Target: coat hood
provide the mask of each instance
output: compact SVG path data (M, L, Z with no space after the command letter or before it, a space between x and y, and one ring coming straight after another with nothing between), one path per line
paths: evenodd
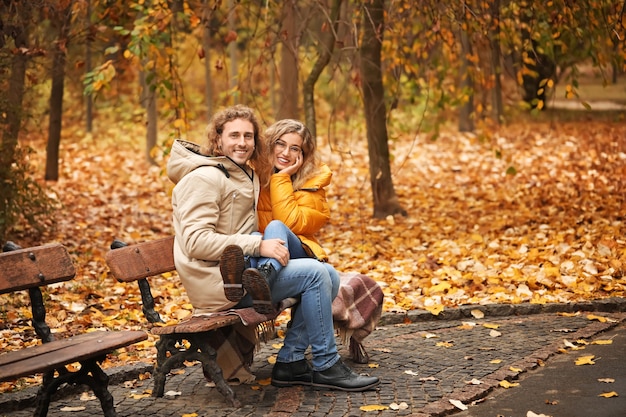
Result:
M208 156L201 153L201 146L195 143L190 142L178 139L173 142L170 157L167 164L167 174L170 180L176 184L186 175L200 167L207 166L213 166L223 171L228 178L232 170L241 170L234 161L225 156Z

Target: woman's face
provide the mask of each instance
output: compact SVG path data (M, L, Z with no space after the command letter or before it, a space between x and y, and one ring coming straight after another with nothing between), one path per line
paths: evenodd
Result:
M289 167L301 161L303 157L302 152L302 147L303 139L298 133L287 133L274 142L273 151L273 166L279 171Z
M239 165L244 165L251 157L255 149L254 126L250 121L242 119L236 119L224 124L222 133L219 139L219 143L222 154L229 157Z

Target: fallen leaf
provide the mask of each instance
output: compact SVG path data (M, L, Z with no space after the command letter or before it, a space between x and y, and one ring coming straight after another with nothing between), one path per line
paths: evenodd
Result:
M565 317L575 317L581 314L579 313L581 312L570 313L564 312L561 312L557 313L557 315Z
M411 370L407 370L405 371L404 372L404 373L410 375L415 376L419 375L417 374L419 373Z
M380 405L364 405L366 406L361 406L359 409L362 411L368 412L369 411L380 411L389 409L389 407L388 406Z
M520 368L516 368L511 366L509 369L510 370L513 372L520 373L518 372L522 372L522 369Z
M474 318L481 319L485 317L484 312L478 309L475 309L471 310L471 314Z
M170 390L166 392L165 391L164 395L167 396L173 397L182 395L182 393L183 392Z
M551 417L551 416L543 414L537 414L531 411L528 411L526 415L526 417Z
M502 333L495 330L491 330L490 333L489 333L491 337L498 337L502 335Z
M615 382L615 379L611 378L601 378L597 380L600 382L607 383L611 383Z
M499 382L499 385L504 388L507 388L519 386L519 383L512 383L506 380L503 380Z
M86 409L86 407L79 406L69 407L71 406L61 407L60 411L65 412L73 412L82 411Z
M466 384L477 385L483 384L481 383L483 382L475 378L473 378L473 379L469 381L465 381Z
M271 378L266 378L264 379L258 380L257 383L262 386L269 386L271 383Z
M428 377L425 377L419 378L419 381L427 382L428 381L438 381L438 379L432 376Z
M97 398L97 397L89 392L83 392L80 397L80 401L89 401L96 400Z
M607 321L607 318L605 317L592 314L588 314L590 315L587 315L587 319L590 320L596 320L604 323L605 322Z
M181 417L198 417L198 414L196 413L188 413L186 414L182 414Z
M485 323L482 325L486 328L491 329L498 329L500 326L498 324L490 323Z
M498 364L502 362L502 360L500 359L494 359L492 360L488 363L494 364Z
M595 359L595 355L589 355L585 356L582 356L576 359L575 364L578 365L587 365L587 364L591 365L595 364L594 357Z
M456 407L461 410L467 410L468 408L467 406L460 401L458 400L450 399L449 402Z
M452 347L455 345L452 343L447 341L444 341L436 343L436 346L440 347L444 347L449 348L447 347Z
M612 344L613 340L611 339L607 339L609 340L596 340L591 342L591 344L600 345L607 345Z
M612 392L608 392L600 394L598 395L601 397L609 398L614 397L618 397L618 394L614 391L610 391Z
M409 405L405 402L401 402L400 404L395 403L391 403L388 407L392 410L403 410L408 409Z

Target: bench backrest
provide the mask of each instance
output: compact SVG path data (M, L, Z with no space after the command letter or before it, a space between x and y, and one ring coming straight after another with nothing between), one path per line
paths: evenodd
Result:
M112 273L118 281L127 282L135 281L175 270L173 251L174 236L139 243L126 246L124 243L118 241L113 244L114 250L107 252L105 259Z
M72 260L67 250L63 245L56 243L40 246L13 250L6 252L0 253L0 294L37 287L73 279L76 273Z

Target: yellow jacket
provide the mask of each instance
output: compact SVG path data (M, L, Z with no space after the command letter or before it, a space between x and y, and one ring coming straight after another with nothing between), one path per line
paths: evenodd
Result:
M271 220L280 220L294 232L302 241L304 250L310 255L322 261L327 261L328 257L326 253L315 236L330 218L330 212L326 198L326 192L324 188L330 184L332 173L329 167L322 163L318 174L306 181L300 189L294 191L291 177L287 174L272 174L269 188L262 188L258 202L258 213L259 229L262 233Z

